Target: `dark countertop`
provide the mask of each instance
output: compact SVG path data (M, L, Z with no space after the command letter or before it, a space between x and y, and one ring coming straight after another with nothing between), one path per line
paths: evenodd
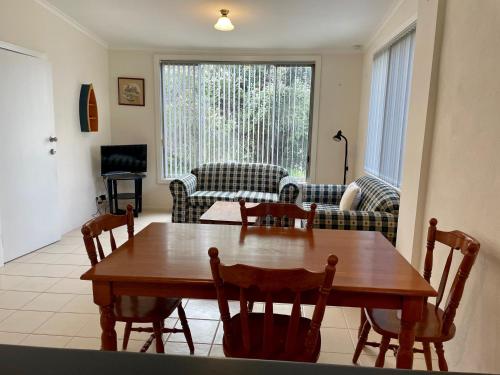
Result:
M369 374L385 374L390 373L401 374L424 373L420 371L399 370L325 364L310 364L306 363L234 359L156 354L151 354L120 352L105 352L93 350L59 349L9 345L0 345L0 374L4 375L39 374L63 375L90 374L117 374L124 375L131 374L228 375L305 375L312 374L317 375L350 374L360 375Z

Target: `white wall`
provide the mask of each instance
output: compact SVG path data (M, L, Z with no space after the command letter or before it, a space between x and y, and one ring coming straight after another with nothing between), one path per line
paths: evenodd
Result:
M108 53L107 48L76 29L38 3L32 0L0 0L0 40L45 53L52 64L56 134L59 140L57 147L59 194L59 203L61 214L61 233L66 232L79 226L95 212L95 200L96 192L104 191L99 176L99 144L110 143ZM99 108L99 133L80 133L78 102L81 83L93 83Z
M497 312L500 308L500 241L499 237L500 223L498 194L500 190L500 160L497 153L500 148L500 128L497 123L500 116L500 70L498 45L500 45L500 2L493 0L469 2L458 0L404 1L376 39L381 44L407 25L407 18L418 12L416 49L401 192L401 205L398 229L398 248L419 270L423 267L428 219L436 217L442 230L459 229L477 238L481 244L481 250L476 264L472 271L456 318L457 336L444 347L450 370L495 373L500 372L500 319ZM370 88L371 62L375 48L369 48L364 58L356 174L363 174L364 149ZM448 249L436 248L435 253L434 273L432 284L437 287Z
M213 55L250 54L246 51L165 51L110 50L109 60L111 99L112 144L148 143L148 177L143 182L144 207L152 209L171 209L172 202L168 184L157 184L156 167L154 71L153 59L156 53L169 54L208 54ZM356 134L358 121L361 63L361 53L338 53L336 54L322 54L321 71L319 116L316 178L316 182L342 183L343 174L344 146L333 141L332 136L341 128L352 143L351 164L354 164ZM127 76L145 78L146 107L118 106L116 86L118 76ZM283 56L290 55L304 55L302 51L288 51L281 53L274 51L252 51L251 55L268 54Z
M500 239L500 155L500 63L500 2L495 0L469 1L447 0L438 84L435 121L424 216L427 220L435 216L443 230L459 229L477 238L481 244L479 256L469 278L455 322L458 330L455 340L444 346L451 370L493 373L500 373ZM446 257L447 249L436 249L436 267L442 266ZM425 247L425 236L421 236L420 249ZM426 229L427 223L421 222L422 227ZM437 250L444 250L439 256Z
M408 111L408 121L406 135L406 142L407 146L404 151L401 188L401 198L398 223L397 249L414 265L419 265L420 260L422 228L421 223L426 221L423 210L426 198L427 173L431 155L430 151L434 122L436 93L439 70L439 59L444 19L445 0L434 0L430 1L418 1L418 23L415 47L413 77L410 94L410 103Z

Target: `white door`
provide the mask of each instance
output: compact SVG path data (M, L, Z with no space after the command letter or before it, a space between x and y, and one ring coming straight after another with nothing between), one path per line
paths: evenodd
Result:
M3 262L9 261L60 239L60 227L58 217L57 188L56 141L49 142L49 137L54 137L54 122L51 66L47 60L0 48L0 252L3 248ZM0 253L0 267L2 258Z

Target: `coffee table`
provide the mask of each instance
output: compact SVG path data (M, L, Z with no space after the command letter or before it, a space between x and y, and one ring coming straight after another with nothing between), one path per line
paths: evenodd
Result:
M214 224L237 225L242 225L241 217L240 208L239 202L217 201L200 217L200 223L205 224ZM248 225L254 225L257 219L256 217L248 217ZM257 205L259 203L246 203L246 207L252 207Z

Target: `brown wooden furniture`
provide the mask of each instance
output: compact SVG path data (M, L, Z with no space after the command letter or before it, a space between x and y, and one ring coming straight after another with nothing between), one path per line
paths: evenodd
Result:
M336 255L329 255L324 272L311 272L304 269L268 269L239 264L227 266L220 262L218 249L210 248L208 253L210 257L210 265L215 286L224 330L223 349L227 357L282 360L309 362L316 362L319 356L321 344L320 328L335 273L335 267L338 261ZM319 291L319 296L314 311L312 320L301 316L301 296L305 291ZM289 293L294 301L290 316L273 313L273 297L281 293ZM236 286L239 290L240 313L230 316L229 306L225 291L228 286ZM250 313L246 308L250 295L261 292L266 301L264 313Z
M479 241L460 231L445 232L436 229L437 220L432 218L428 229L427 246L424 269L424 279L430 282L433 265L433 254L436 241L451 248L442 273L435 305L428 302L426 297L423 313L423 319L416 324L415 331L415 341L422 342L423 350L413 348L414 352L424 353L427 369L432 371L432 364L430 344L434 344L438 357L438 363L440 371L447 371L448 367L444 356L443 343L450 340L454 337L456 328L453 322L468 276L477 256L480 246ZM398 338L400 319L397 311L368 308L365 312L366 318L363 325L353 359L355 364L364 345L380 347L376 363L376 367L383 367L386 353L388 349L398 350L398 345L390 345L390 340ZM463 257L452 284L444 310L439 307L442 301L449 274L454 251L459 249ZM366 341L371 327L383 337L380 344Z
M131 331L144 332L153 332L141 349L141 353L146 351L155 338L157 353L164 353L162 333L171 333L183 332L189 347L190 353L194 354L194 347L190 331L180 298L166 298L150 296L134 296L122 295L117 297L114 306L114 311L105 312L101 310L101 314L112 313L117 321L121 321L126 323L123 342L123 350L127 348ZM117 215L105 214L89 221L83 225L81 230L87 252L92 266L96 266L101 261L106 258L99 236L105 231L109 231L111 251L115 251L117 247L112 230L126 224L129 240L134 237L134 225L133 206L127 205L126 215ZM170 328L164 328L164 320L169 317L176 308L181 322L182 329ZM152 323L152 327L132 327L132 323Z
M250 207L246 207L246 203L242 198L239 202L241 215L241 221L243 226L247 226L249 222L249 217L256 218L255 225L270 225L278 227L295 227L296 223L296 219L307 219L306 229L312 229L317 204L313 203L310 211L306 211L295 204L285 203L270 203L264 202ZM253 312L254 302L251 298L248 303L248 311Z
M106 350L117 350L114 305L120 295L139 295L209 299L216 299L216 292L206 254L208 248L217 246L226 264L240 263L263 268L303 268L314 272L324 270L324 260L333 252L340 258L334 284L326 305L402 309L400 341L402 348L398 351L397 366L401 368L411 368L413 355L414 326L421 316L425 297L435 296L436 292L424 279L379 232L264 227L169 223L152 223L98 264L85 273L81 278L93 282L94 302L101 307L102 348ZM318 291L303 294L301 303L306 304L316 304ZM239 300L239 291L228 288L227 299ZM294 300L282 295L276 302L290 303Z
M79 109L81 132L98 132L98 112L97 103L94 90L92 84L82 84L81 89L79 103Z
M312 229L317 205L313 203L310 211L303 210L303 209L295 204L287 203L270 203L266 202L260 203L252 207L247 207L244 200L239 200L242 225L248 225L248 217L250 216L258 218L256 224L259 225L265 225L268 217L272 218L273 224L278 227L285 226L295 227L295 219L307 219L306 229Z
M214 224L237 225L242 225L240 207L238 202L220 201L216 201L200 218L200 223L205 224ZM257 219L256 217L248 217L248 225L254 225ZM250 208L258 204L256 203L247 203Z

